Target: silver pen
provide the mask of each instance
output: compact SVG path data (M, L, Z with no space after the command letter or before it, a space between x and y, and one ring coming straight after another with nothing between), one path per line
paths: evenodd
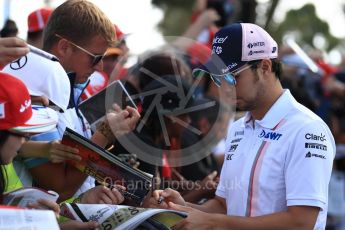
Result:
M34 53L40 56L53 61L59 61L59 59L55 56L49 53L38 48L31 45L28 45L30 52Z
M157 202L159 204L160 204L164 201L164 197L162 196L160 196Z

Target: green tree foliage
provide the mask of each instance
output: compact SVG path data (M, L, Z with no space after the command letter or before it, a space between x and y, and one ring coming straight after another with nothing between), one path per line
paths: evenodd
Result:
M177 36L182 34L187 28L190 24L191 14L194 3L194 1L188 0L152 0L152 4L162 9L164 13L164 19L160 22L158 26L163 35L168 36Z
M187 28L191 22L191 17L192 11L195 1L193 0L152 0L152 4L162 9L164 13L164 17L158 26L163 35L167 36L172 35L177 36L182 34ZM234 21L238 21L255 23L256 15L256 8L257 4L256 0L235 0L236 4L236 7L239 11L235 13ZM277 1L279 0L272 0Z
M296 35L296 41L300 44L307 44L313 47L313 39L316 34L320 34L327 40L328 44L325 50L330 50L335 47L339 43L339 39L331 35L330 32L328 23L320 19L316 14L315 6L312 4L306 4L301 8L296 10L292 10L288 11L286 15L285 20L278 25L275 25L276 29L272 26L270 31L277 41L282 42L283 36L288 33L292 33Z
M283 22L279 23L275 23L272 19L275 13L280 0L271 0L267 3L268 7L263 12L256 12L257 4L258 4L256 0L238 0L238 11L234 21L238 21L255 23L258 16L264 19L259 25L263 27L281 44L284 35L291 33L296 35L296 40L300 45L307 44L313 47L313 40L316 34L322 35L327 42L327 47L324 48L328 51L337 46L340 42L340 40L330 34L329 25L324 21L319 18L316 14L315 6L312 4L306 4L300 9L288 11ZM190 24L192 11L195 1L191 0L152 0L152 4L162 9L164 13L164 17L159 26L160 31L166 36L177 36L182 34Z

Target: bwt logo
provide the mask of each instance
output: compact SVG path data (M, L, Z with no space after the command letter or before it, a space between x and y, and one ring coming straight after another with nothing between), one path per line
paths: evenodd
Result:
M262 131L258 137L261 138L265 138L273 140L279 140L282 135L283 134L281 134L274 132L267 132L266 134L265 130L262 130Z

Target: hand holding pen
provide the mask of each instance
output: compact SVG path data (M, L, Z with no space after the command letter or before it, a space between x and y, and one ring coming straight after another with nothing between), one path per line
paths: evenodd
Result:
M7 38L0 38L0 67L2 67L24 56L29 52L35 53L36 54L47 59L54 61L59 61L59 59L55 56L38 48L28 44L23 40L19 38L14 37L11 37Z
M19 38L13 37L8 37L4 38L0 38L0 67L3 67L8 64L20 58L25 55L29 52L29 49L25 41Z
M161 190L157 190L153 191L152 196L150 199L148 206L152 208L163 208L168 209L169 207L169 202L173 202L173 203L185 206L186 204L185 200L182 197L179 192L176 191L172 189L168 188L169 189Z

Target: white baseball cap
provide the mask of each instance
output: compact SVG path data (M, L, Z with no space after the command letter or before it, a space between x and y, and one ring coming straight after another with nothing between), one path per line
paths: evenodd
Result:
M265 59L273 59L278 57L278 45L270 35L263 29L255 24L247 23L234 23L220 29L215 35L212 46L212 54L210 59L202 66L193 70L194 75L198 76L201 72L216 76L222 76L237 71L248 62L251 61Z

